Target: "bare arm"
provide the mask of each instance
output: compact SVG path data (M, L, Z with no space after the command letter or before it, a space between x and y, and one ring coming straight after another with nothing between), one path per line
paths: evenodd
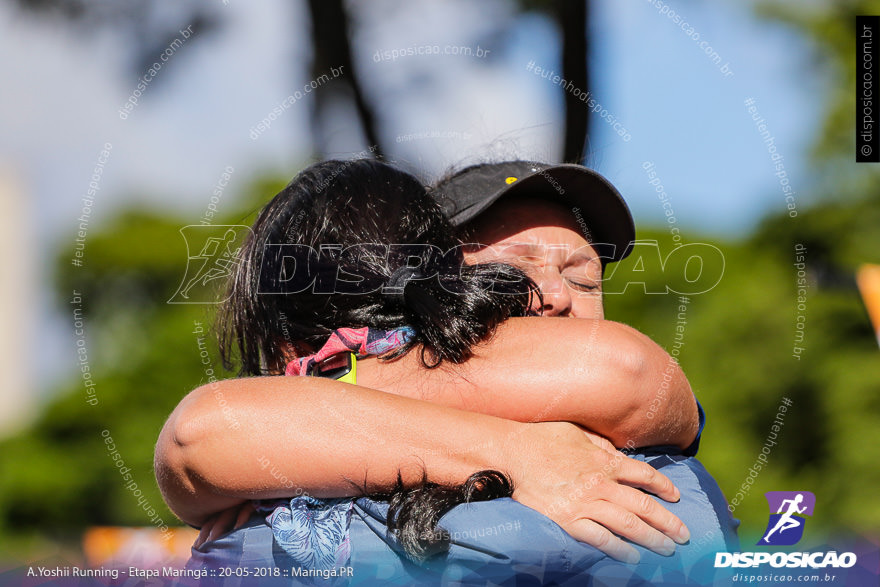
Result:
M636 488L644 489L672 502L678 499L678 492L667 478L647 465L597 447L578 427L568 423L524 424L475 413L471 413L348 384L312 378L272 377L220 382L201 387L185 398L167 421L157 444L155 466L158 482L168 505L183 520L197 526L217 513L251 499L291 496L302 490L319 497L356 495L352 482L368 491L389 489L401 472L405 484L416 484L425 470L431 482L459 483L478 469L499 469L511 475L517 488L513 497L553 519L576 538L597 546L617 558L633 557L635 551L611 532L661 552L670 552L664 534L682 543L688 535L681 521ZM220 405L214 386L222 386L223 410Z
M685 448L694 441L698 427L696 402L688 382L678 363L647 336L623 324L604 320L578 319L519 318L505 321L491 340L477 347L475 356L464 364L425 370L418 365L418 353L411 353L394 363L383 363L375 359L359 362L358 380L362 385L458 408L523 422L548 421L568 421L585 427L608 438L617 447L635 447L669 444Z
M356 495L358 487L373 492L392 488L400 470L405 483L415 484L421 477L423 463L428 469L431 480L438 483L461 483L474 471L491 467L490 463L500 462L497 439L515 436L519 424L507 420L457 410L334 381L308 378L261 377L236 380L236 385L209 384L190 393L169 417L158 439L155 461L157 477L167 503L182 520L198 526L208 515L250 499L265 499L307 493L320 498ZM226 416L214 391L220 387Z

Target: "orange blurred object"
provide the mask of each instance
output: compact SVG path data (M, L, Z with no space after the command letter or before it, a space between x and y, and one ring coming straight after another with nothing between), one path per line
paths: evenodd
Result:
M856 275L857 283L876 334L879 345L880 343L880 265L864 264L858 268Z
M144 568L151 568L165 566L183 567L190 556L190 550L199 532L190 528L170 528L163 530L153 527L92 527L85 531L83 538L83 549L88 567L114 567L134 565Z

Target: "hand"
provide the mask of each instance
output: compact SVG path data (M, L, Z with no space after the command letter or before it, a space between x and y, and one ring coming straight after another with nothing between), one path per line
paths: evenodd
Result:
M622 537L662 555L671 555L675 549L674 541L683 544L689 540L689 532L681 520L660 505L640 488L670 502L680 500L679 492L668 478L647 464L627 457L604 439L567 422L525 423L521 437L508 444L509 455L505 458L507 471L513 479L515 489L513 498L545 515L556 522L574 538L593 546L617 560L630 563L639 562L639 552L624 541Z
M193 545L196 549L207 542L212 541L227 533L239 528L243 526L255 511L252 502L248 501L236 506L225 510L209 518L203 525L199 535Z

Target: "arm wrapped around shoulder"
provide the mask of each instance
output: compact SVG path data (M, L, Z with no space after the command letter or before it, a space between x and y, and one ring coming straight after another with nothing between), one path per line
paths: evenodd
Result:
M524 422L566 421L578 424L610 439L618 448L657 445L673 445L685 448L694 440L698 427L696 402L687 379L676 361L649 337L626 325L612 321L574 318L511 318L499 326L492 339L476 347L474 358L452 370L424 371L419 378L419 397L454 407ZM410 392L402 383L415 365L401 362L383 367L391 374L381 378L365 367L364 374L372 385L397 393Z

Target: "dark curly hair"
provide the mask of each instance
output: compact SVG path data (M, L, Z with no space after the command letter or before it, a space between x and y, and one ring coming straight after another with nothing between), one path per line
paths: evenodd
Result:
M409 325L415 333L410 342L381 358L389 361L418 348L423 366L433 368L445 361L460 363L471 357L473 346L491 336L497 326L511 316L527 316L534 296L541 297L536 284L519 269L502 263L464 264L462 244L436 201L415 177L388 164L367 160L327 161L307 167L265 206L240 250L218 318L221 356L228 370L240 363L239 375L283 374L292 347L298 356L318 350L334 330L342 327L388 329ZM404 487L400 479L392 492L370 497L390 500L388 527L398 536L408 555L419 560L447 549L449 535L435 526L444 513L459 503L510 496L514 488L505 474L497 471L479 471L460 486L443 486L423 481L418 487ZM388 285L400 286L390 296ZM388 283L402 277L404 283Z

